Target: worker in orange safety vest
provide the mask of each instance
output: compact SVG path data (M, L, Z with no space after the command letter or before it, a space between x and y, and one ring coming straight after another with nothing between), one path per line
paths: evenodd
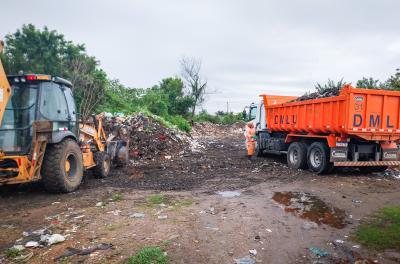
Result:
M257 138L255 133L256 133L254 125L252 122L248 122L246 125L245 130L246 143L247 153L248 158L250 161L252 156L253 156L255 149L256 140Z

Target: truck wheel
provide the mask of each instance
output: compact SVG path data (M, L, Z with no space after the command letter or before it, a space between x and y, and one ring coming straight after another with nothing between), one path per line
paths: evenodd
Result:
M385 171L388 167L386 166L371 166L373 167L367 166L361 166L363 167L359 167L360 172L366 173L381 172Z
M66 139L57 144L49 145L46 150L41 171L43 183L46 190L50 192L63 192L65 193L74 191L78 188L82 181L83 175L83 165L82 154L77 142L71 139Z
M260 137L257 138L257 139L255 151L257 157L262 157L264 156L263 149L259 147L261 146L260 141Z
M305 169L307 166L307 147L305 143L301 142L295 142L291 143L288 149L287 156L287 162L289 167L295 169Z
M307 159L308 167L314 172L321 174L329 173L333 168L333 164L329 162L330 152L329 153L329 148L325 143L319 142L314 142L309 146L307 154Z
M94 158L96 165L94 168L95 177L98 178L104 178L108 176L110 171L111 164L110 157L107 152L99 151L94 153Z

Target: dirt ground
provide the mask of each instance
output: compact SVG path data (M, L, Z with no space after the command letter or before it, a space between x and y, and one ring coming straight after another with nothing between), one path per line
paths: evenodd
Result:
M285 157L271 156L248 160L244 155L244 145L242 133L239 126L197 126L193 134L195 145L192 150L155 161L141 161L125 169L115 170L108 179L96 179L88 173L81 188L72 194L48 194L37 184L21 187L16 190L0 189L0 252L18 243L22 244L33 238L29 232L45 228L66 237L65 241L50 246L26 249L29 254L25 261L29 263L121 263L145 246L159 246L168 256L171 263L235 263L235 259L249 256L257 263L357 263L398 263L391 253L370 251L357 244L353 238L355 228L366 217L383 206L400 204L400 180L385 173L365 175L353 171L337 171L329 175L319 176L309 172L289 169L285 164ZM90 254L73 255L59 260L54 260L69 248L82 249L92 248L102 243L107 246ZM319 248L330 255L320 258L308 248ZM163 202L152 202L149 197L161 197ZM7 263L11 261L2 256L0 262ZM254 248L258 254L252 255L248 252Z

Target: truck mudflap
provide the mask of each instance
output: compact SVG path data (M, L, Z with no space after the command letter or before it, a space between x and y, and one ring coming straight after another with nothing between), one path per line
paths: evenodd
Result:
M342 161L340 162L333 162L334 166L341 167L345 167L358 166L356 167L365 166L400 166L400 161L356 161L358 162L350 161Z

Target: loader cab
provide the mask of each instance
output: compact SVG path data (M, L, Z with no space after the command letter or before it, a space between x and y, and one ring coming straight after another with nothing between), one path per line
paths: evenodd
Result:
M21 155L28 154L32 145L33 122L37 120L47 120L52 122L53 126L53 140L57 141L59 136L57 134L68 132L76 136L78 132L75 103L72 94L72 84L68 81L58 77L52 77L48 75L30 74L28 75L22 75L8 76L8 80L12 88L12 95L6 107L2 123L0 127L0 150L10 155Z

